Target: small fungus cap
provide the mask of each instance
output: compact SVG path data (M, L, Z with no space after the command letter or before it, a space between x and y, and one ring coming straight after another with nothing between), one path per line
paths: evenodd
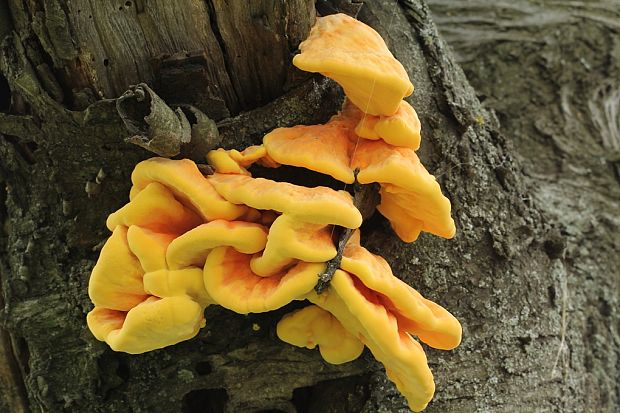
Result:
M263 145L255 145L248 147L242 151L240 151L233 149L228 151L230 157L235 161L242 167L247 168L256 162L267 156L267 151Z
M219 149L209 151L207 154L207 160L217 173L232 174L237 174L250 175L249 172L234 159L233 159L228 151L222 148L217 148Z
M220 196L209 182L201 173L194 162L188 159L180 160L173 160L162 158L152 158L138 163L132 174L133 187L131 194L131 200L150 183L157 182L167 187L173 193L175 198L188 207L192 208L203 220L208 221L219 219L233 220L242 215L246 211L245 207L228 202Z
M181 233L200 224L203 220L190 209L186 207L174 197L173 193L165 186L157 182L150 182L140 192L136 194L130 202L117 211L109 215L106 223L109 230L113 231L117 225L131 226L136 225L160 232L172 232Z
M185 233L172 241L166 251L166 260L170 269L177 269L189 266L203 267L210 250L220 246L230 246L245 254L253 254L263 250L267 242L267 228L260 224L238 221L215 220L197 227Z
M273 223L269 229L266 246L262 254L254 257L251 261L251 267L254 273L263 276L270 276L276 274L297 260L308 262L325 262L335 257L337 252L331 237L331 226L303 222L286 214L281 214Z
M453 219L451 217L451 205L449 200L442 194L441 189L434 176L428 173L413 150L409 148L396 147L381 141L362 140L359 144L352 163L353 167L360 169L357 178L361 184L376 182L381 184L381 191L382 201L377 209L389 219L397 234L406 242L414 241L421 230L446 238L452 238L456 231Z
M341 364L355 360L362 354L364 347L361 341L347 331L337 319L329 312L315 305L311 305L286 315L277 323L277 335L281 340L298 347L315 348L318 344L322 358L330 364Z
M394 115L388 116L381 116L367 115L362 118L356 127L355 131L357 135L363 138L374 140L381 139L391 145L409 148L415 150L419 149L421 138L420 132L421 126L419 119L415 110L410 104L403 100L400 103L398 110Z
M412 93L414 89L402 64L393 57L380 35L372 28L345 14L335 14L318 18L307 39L298 46L302 52L294 57L293 64L301 70L320 73L335 80L342 86L348 98L363 111L375 115L393 115L397 110L401 100Z

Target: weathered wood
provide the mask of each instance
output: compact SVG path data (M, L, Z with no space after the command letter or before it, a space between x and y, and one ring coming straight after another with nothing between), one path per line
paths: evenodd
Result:
M54 68L48 66L49 62L41 61L41 73L49 78L47 91L55 90L54 97L75 109L82 109L97 99L118 97L131 85L146 83L156 90L162 89L164 98L183 99L185 103L194 105L215 119L266 103L297 83L290 60L299 42L305 38L314 19L314 9L312 0L234 2L185 0L172 2L163 0L143 1L44 0L20 4L14 2L11 9L19 31L33 36L43 49Z

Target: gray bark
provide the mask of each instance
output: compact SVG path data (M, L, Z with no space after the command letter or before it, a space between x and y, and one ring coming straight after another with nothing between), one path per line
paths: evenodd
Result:
M216 307L207 308L207 325L194 340L138 356L116 353L94 339L86 327L88 277L107 232L104 218L126 202L132 165L152 154L123 140L129 135L112 101L132 84L147 83L169 104L191 104L219 123L221 147L243 149L274 127L323 122L339 107L342 95L334 83L294 71L289 61L313 20L313 1L255 1L256 9L236 9L242 2L206 1L155 2L13 1L0 4L0 86L10 85L11 101L0 100L0 219L4 233L0 240L0 275L4 308L0 333L0 411L140 412L145 411L226 412L406 412L406 403L368 352L356 362L340 366L325 365L317 352L289 347L275 338L275 323L290 307L271 314L240 316ZM411 246L398 241L383 218L376 215L364 227L363 244L389 261L396 275L457 315L464 327L464 343L452 353L426 349L438 389L428 412L554 411L573 412L617 411L619 404L618 298L620 290L618 156L619 44L619 17L611 2L534 5L517 1L500 7L476 1L461 5L433 0L431 6L458 59L457 63L439 35L423 1L367 1L358 17L378 30L408 71L416 89L411 99L424 127L420 157L452 201L458 234L453 241L424 235ZM346 1L320 2L320 7L346 7ZM458 63L463 66L476 91L469 85Z
M553 226L556 235L543 243L543 247L558 258L543 273L529 266L527 278L511 277L510 289L520 290L521 300L501 293L520 313L515 314L517 324L507 331L515 344L521 344L513 353L495 350L506 370L494 375L500 380L479 383L476 405L479 410L491 405L510 406L519 411L613 412L620 410L620 230L620 9L617 1L532 2L519 0L498 5L494 2L474 1L458 3L430 0L433 15L484 106L495 111L500 121L502 133L512 141L512 153L520 166L519 175L527 187L527 202L541 211L544 221ZM546 295L549 299L549 308L532 303ZM493 306L495 311L504 311L503 307ZM520 393L520 404L514 401Z

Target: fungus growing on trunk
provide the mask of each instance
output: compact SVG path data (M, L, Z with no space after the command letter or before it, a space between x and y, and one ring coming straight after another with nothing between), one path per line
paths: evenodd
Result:
M270 158L280 164L307 168L328 175L347 184L353 183L355 179L354 174L350 167L350 157L353 150L353 144L351 124L343 120L340 116L336 115L327 123L323 125L300 125L292 127L278 128L265 135L263 139L263 145Z
M258 313L276 310L295 300L300 300L315 286L317 274L324 268L324 263L310 263L300 262L291 268L268 277L263 277L254 273L250 265L251 255L240 253L229 247L218 247L209 253L204 269L204 282L208 293L218 304L239 314Z
M191 210L175 199L174 195L163 185L157 182L151 182L142 190L134 195L131 201L126 205L117 211L109 215L106 224L109 230L113 231L118 225L130 226L131 225L138 225L145 228L149 228L157 231L166 228L175 232L183 232L197 225L202 221L200 217Z
M320 295L312 291L304 298L332 314L347 332L361 341L385 367L387 374L407 398L412 409L418 411L424 408L432 396L434 389L434 383L422 348L412 336L435 348L446 350L455 348L461 341L461 325L451 314L440 306L424 298L414 289L393 275L389 266L384 259L369 252L359 244L359 231L355 232L345 249L340 270L336 271L329 291ZM301 319L311 321L310 315L304 317L302 312L297 320L285 316L278 325L278 336L290 344L312 348L323 340L328 343L334 342L330 332L321 331L322 336L318 335L317 328L310 326L305 327L299 324ZM328 362L352 356L350 341L343 338L343 345L339 351L329 347L329 356L325 357L321 346L321 353Z
M269 230L268 239L263 253L252 258L250 265L254 273L263 276L270 276L279 272L297 260L308 262L316 262L323 263L333 258L337 254L333 243L331 233L331 227L326 225L308 223L300 221L286 214L281 214L272 224Z
M277 324L278 337L296 346L314 348L317 344L325 361L336 364L356 359L367 346L414 410L423 410L434 393L434 383L423 348L415 338L434 348L449 350L460 344L461 325L447 310L425 298L393 274L387 261L361 247L359 227L376 209L384 215L402 240L412 243L422 230L449 239L456 234L449 201L443 194L435 178L424 168L415 152L420 144L420 123L414 108L402 99L414 91L405 71L373 29L344 14L319 18L293 63L299 68L328 75L342 85L347 97L341 111L324 124L276 128L265 136L262 144L239 150L218 148L207 153L209 165L198 166L190 160L149 159L138 164L133 172L130 203L110 215L106 223L113 234L104 246L90 279L89 293L95 307L86 318L93 335L118 351L141 353L192 338L205 323L203 312L207 305L217 304L241 314L275 311L295 300L307 300L314 304L286 316ZM308 187L251 176L254 162L271 168L286 164L325 174L353 186L351 193L320 186Z
M445 238L452 238L455 234L456 229L451 214L451 205L449 200L442 194L441 189L435 178L426 170L413 150L409 148L391 146L382 141L371 141L365 140L360 142L352 160L352 166L359 170L357 177L358 182L362 184L377 182L381 184L381 203L377 208L391 223L395 231L403 241L410 242L415 241L422 230Z
M221 174L209 175L208 180L222 197L234 204L247 206L261 210L272 210L287 214L305 222L317 224L332 224L354 229L359 227L362 223L361 214L353 204L351 195L345 191L338 191L325 187L319 187L309 188L284 182L277 182L262 178L254 178L243 175Z
M410 146L392 146L384 140L360 139L354 128L356 124L365 122L351 103L345 102L341 112L324 125L299 126L275 129L264 137L264 146L268 156L280 164L298 166L329 175L345 183L356 181L361 184L380 183L381 204L377 208L390 222L397 235L405 242L414 242L422 231L431 233L446 238L452 238L455 233L455 227L451 215L451 206L449 200L442 194L441 189L433 176L428 173L411 147L420 145L408 139L403 139ZM403 127L398 120L386 118L387 130L392 131ZM312 161L313 156L317 156L317 161Z

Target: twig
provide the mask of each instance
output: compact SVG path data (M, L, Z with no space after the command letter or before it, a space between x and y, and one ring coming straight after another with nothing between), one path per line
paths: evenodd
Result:
M354 205L360 212L364 221L371 216L372 216L380 200L379 193L379 187L376 183L364 185L358 184L357 179L358 169L353 172L355 176L354 193ZM340 227L342 231L338 239L337 253L335 257L328 261L324 272L319 275L319 280L315 287L316 294L320 294L327 289L336 271L340 266L343 257L343 253L347 243L353 234L355 230Z
M324 272L319 275L319 280L315 287L316 294L320 294L327 289L336 271L340 266L343 255L344 250L347 243L352 235L354 231L351 229L344 229L339 238L337 251L337 255L333 258L327 262L326 268Z

